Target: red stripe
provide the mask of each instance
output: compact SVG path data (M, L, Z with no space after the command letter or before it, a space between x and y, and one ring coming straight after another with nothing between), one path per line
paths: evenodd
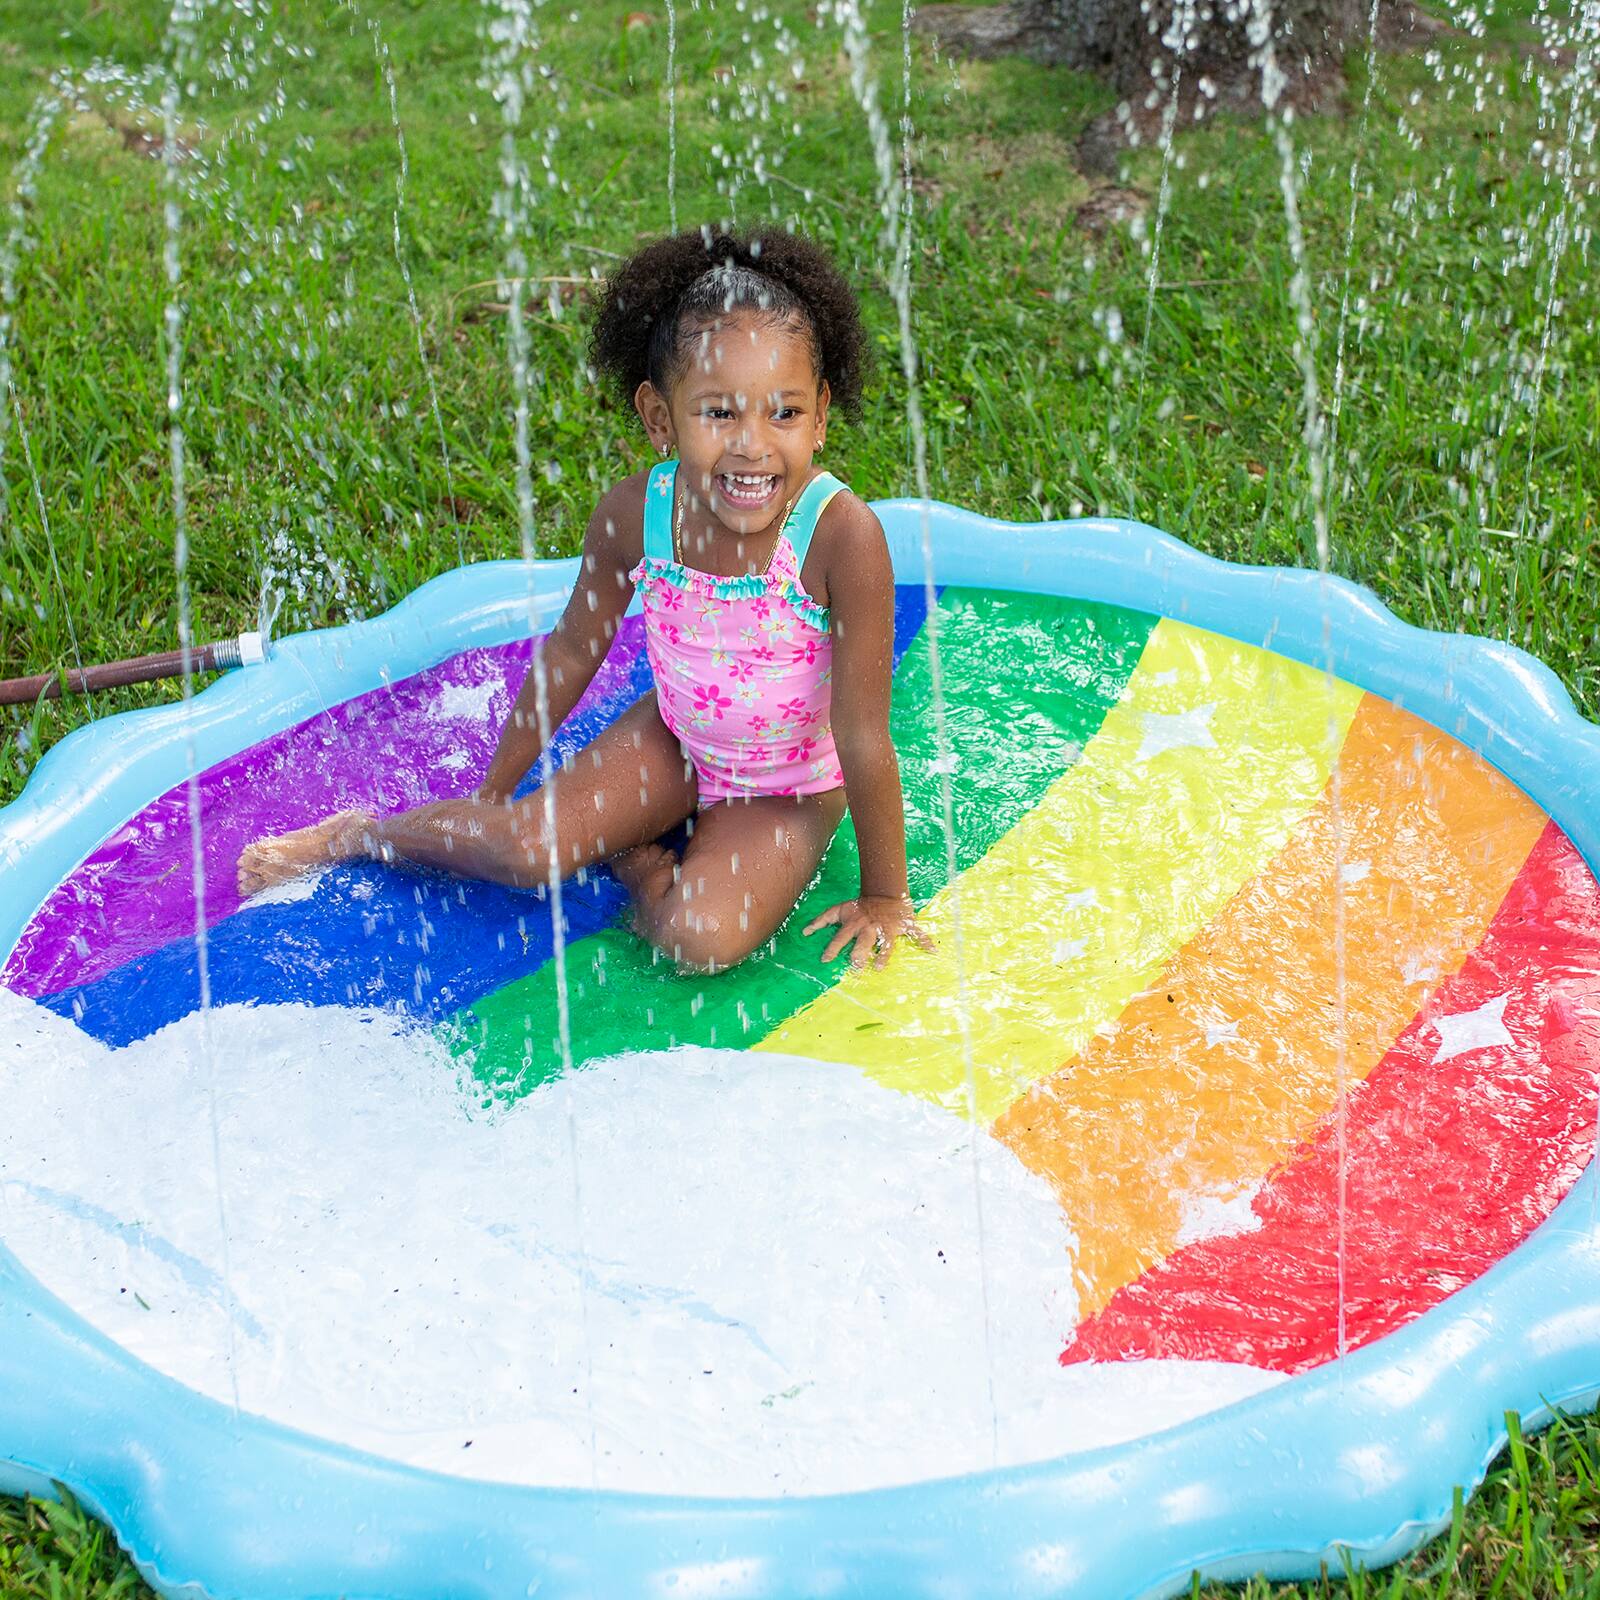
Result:
M1600 1051L1600 886L1566 836L1552 823L1536 844L1478 947L1362 1084L1352 1087L1347 1107L1346 1327L1351 1350L1381 1337L1470 1282L1521 1242L1566 1194L1594 1152ZM1082 1326L1062 1362L1176 1358L1225 1360L1293 1373L1321 1364L1337 1354L1337 1133L1330 1117L1291 1162L1271 1177L1252 1203L1258 1230L1187 1245L1125 1287ZM1485 1046L1435 1064L1442 1043L1431 1019L1475 1010L1502 995L1511 1045Z

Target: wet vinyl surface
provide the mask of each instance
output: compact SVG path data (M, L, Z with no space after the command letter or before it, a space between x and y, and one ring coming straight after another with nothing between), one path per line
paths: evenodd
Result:
M855 838L847 820L799 912L768 950L716 980L679 977L621 927L622 893L602 869L561 897L571 1040L559 1038L552 912L548 897L359 864L239 905L227 869L242 842L356 802L393 809L474 786L528 659L527 644L475 651L290 729L203 775L213 1017L200 1018L183 792L130 819L40 910L4 968L0 1044L5 1095L33 1108L0 1133L1 1237L50 1288L163 1371L285 1421L431 1465L536 1481L651 1487L683 1473L710 1492L818 1492L1032 1459L1166 1425L1383 1336L1474 1278L1528 1235L1569 1189L1594 1149L1600 1041L1600 888L1566 837L1529 799L1463 745L1391 704L1280 657L1165 618L1051 597L944 590L930 619L920 589L898 595L893 728L907 799L912 891L939 946L871 974L823 967L799 927L856 885ZM632 624L562 739L576 749L649 686ZM225 1257L209 1149L179 1147L208 1121L220 1095Z

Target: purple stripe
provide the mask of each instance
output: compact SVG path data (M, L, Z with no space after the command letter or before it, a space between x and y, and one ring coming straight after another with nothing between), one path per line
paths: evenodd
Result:
M339 809L360 805L385 814L468 793L480 781L531 657L530 639L465 652L400 681L340 703L209 768L199 777L207 923L213 925L239 909L234 866L244 845L258 838L309 824ZM33 919L0 974L0 985L34 998L95 979L178 938L192 936L195 922L187 784L179 784L140 811L102 845L56 889ZM581 718L641 693L642 617L625 619L610 653L572 715Z

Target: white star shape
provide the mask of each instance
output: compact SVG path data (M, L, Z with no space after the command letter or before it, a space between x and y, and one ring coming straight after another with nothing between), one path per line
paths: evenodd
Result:
M1207 1048L1210 1048L1225 1040L1238 1038L1238 1022L1230 1019L1221 1021L1208 1021L1204 1024Z
M1088 942L1083 939L1062 939L1055 942L1052 952L1052 957L1056 962L1061 963L1078 960L1084 953Z
M1086 889L1070 893L1063 898L1061 904L1064 909L1075 909L1100 906L1097 889L1091 887Z
M1371 871L1371 862L1366 860L1346 862L1340 870L1340 881L1342 885L1347 886L1360 882L1368 877Z
M1142 717L1143 737L1136 759L1140 764L1169 750L1184 747L1217 748L1210 730L1210 722L1217 709L1216 703L1208 703L1177 713L1145 713Z
M1438 1064L1469 1052L1484 1048L1513 1044L1514 1040L1504 1025L1503 1014L1510 995L1503 994L1470 1011L1454 1015L1437 1017L1432 1024L1441 1041L1440 1047L1432 1063Z

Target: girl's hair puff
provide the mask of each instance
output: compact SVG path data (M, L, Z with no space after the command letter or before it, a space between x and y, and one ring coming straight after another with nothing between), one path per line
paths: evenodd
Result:
M608 281L592 334L591 361L627 401L646 379L665 395L681 377L703 325L732 311L756 312L776 325L798 322L809 344L818 376L829 384L832 402L850 416L859 415L863 380L872 355L853 291L825 251L811 241L776 227L742 234L706 227L657 240L629 257Z

